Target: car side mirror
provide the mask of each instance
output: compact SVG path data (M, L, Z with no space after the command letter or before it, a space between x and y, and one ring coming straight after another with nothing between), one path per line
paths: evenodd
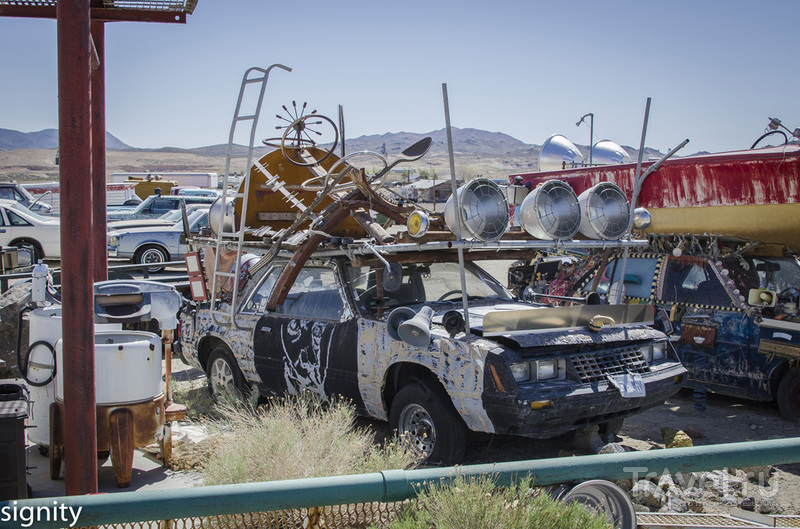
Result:
M660 331L669 336L674 333L674 329L668 313L665 309L657 309L654 319L654 328Z

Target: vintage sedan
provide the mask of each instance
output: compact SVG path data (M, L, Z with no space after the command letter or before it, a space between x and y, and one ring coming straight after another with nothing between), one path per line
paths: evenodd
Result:
M0 246L15 246L29 249L31 254L31 262L35 263L38 259L60 258L60 223L58 218L52 217L46 217L35 213L13 200L0 200Z
M109 208L107 214L107 222L115 221L139 219L152 219L157 218L168 212L181 209L181 204L191 205L194 204L205 204L210 206L218 197L212 196L181 196L159 195L152 195L133 208Z
M339 396L352 401L361 414L390 422L390 426L408 437L429 463L454 464L464 458L466 431L514 434L537 438L551 437L598 423L605 434L618 431L625 417L661 404L681 388L685 371L664 335L647 324L653 317L652 307L597 305L555 308L516 300L503 286L473 262L464 266L469 326L465 327L461 271L455 251L430 253L418 252L390 257L397 260L389 269L378 259L351 260L347 255L311 258L301 267L283 302L271 311L268 302L283 271L295 264L279 257L267 265L255 261L234 307L235 325L225 325L218 315L230 310L230 304L191 303L181 316L180 351L186 362L206 372L212 388L243 391L254 386L262 396L311 391L325 400Z
M147 271L156 272L163 270L162 263L181 259L188 250L183 219L169 226L154 226L136 227L109 231L107 235L109 257L130 259L134 264L153 264ZM209 226L208 215L208 208L203 208L190 212L187 217L189 234L198 234L200 230Z

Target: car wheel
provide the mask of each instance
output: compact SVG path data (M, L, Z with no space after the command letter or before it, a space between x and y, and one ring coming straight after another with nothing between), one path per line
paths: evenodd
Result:
M43 255L37 244L30 241L22 240L14 243L14 246L20 249L24 249L30 251L30 264L33 265L37 264L39 259L41 259Z
M613 419L609 421L599 424L599 434L605 436L618 436L622 428L624 423L624 419L621 418L617 419Z
M460 463L464 459L466 447L466 426L443 391L437 387L423 387L418 381L402 387L392 403L389 418L390 427L401 437L408 441L416 452L423 457L425 464L448 466Z
M209 386L213 394L224 392L241 395L245 387L244 378L238 366L227 349L223 347L217 347L211 353L209 357L206 370Z
M169 261L169 254L162 248L155 245L147 245L137 250L135 257L135 263L140 264L147 265L159 263L164 263ZM164 266L154 266L146 268L150 272L159 272L163 270Z
M784 375L778 387L776 398L779 410L784 418L795 423L800 422L800 367L796 367Z

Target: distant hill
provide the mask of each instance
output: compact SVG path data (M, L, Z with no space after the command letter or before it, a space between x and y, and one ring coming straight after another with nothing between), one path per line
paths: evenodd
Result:
M8 129L0 129L0 150L31 149L58 149L58 129L46 129L41 131L26 133ZM110 133L106 132L106 145L107 149L121 150L128 150L132 148L121 141Z
M507 174L537 170L541 145L527 144L506 134L470 128L452 128L453 142L459 166L466 172L503 178ZM107 148L109 152L108 169L125 172L166 172L193 167L202 172L209 171L224 173L227 144L219 144L193 148L164 147L156 149L139 149L129 146L107 132ZM403 150L426 136L431 136L433 143L421 166L436 170L440 174L449 174L446 132L445 128L425 133L401 132L370 135L347 139L345 152L372 151L381 154L391 161ZM52 150L57 148L58 140L57 129L28 133L0 128L0 151L12 151L25 149ZM11 177L23 180L27 178L51 178L57 175L56 168L19 160L8 163L9 167L6 173ZM258 159L272 149L258 142L254 150L254 158ZM663 154L649 147L645 152L644 160L660 158ZM233 154L246 154L246 146L234 145ZM638 156L638 150L627 146L625 148L634 161ZM588 146L576 145L587 160ZM153 155L157 155L159 162L154 162ZM341 152L337 146L336 155ZM120 159L124 152L125 160Z

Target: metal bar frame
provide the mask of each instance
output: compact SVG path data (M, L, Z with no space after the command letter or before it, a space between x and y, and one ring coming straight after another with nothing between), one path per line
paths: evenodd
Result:
M78 525L83 526L192 518L373 502L395 502L413 498L431 485L450 482L460 475L467 477L490 476L502 487L529 477L536 487L598 479L612 480L630 478L635 474L692 472L800 462L800 437L783 439L710 445L693 447L486 464L465 466L408 470L387 470L376 473L166 490L125 492L77 497L13 500L13 507L52 508L54 501L67 507L82 508ZM37 521L37 529L57 528L64 525L61 520ZM12 501L0 502L0 510L12 507Z

